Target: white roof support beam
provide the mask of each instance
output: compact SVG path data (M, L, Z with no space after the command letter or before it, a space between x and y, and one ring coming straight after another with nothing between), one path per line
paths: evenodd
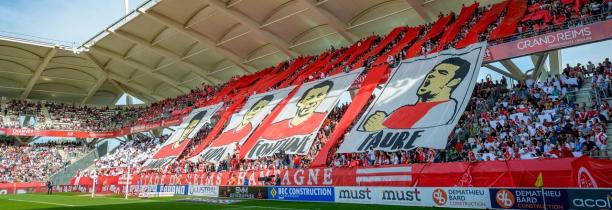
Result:
M107 75L106 74L102 74L102 75L97 81L94 85L88 92L87 96L81 101L81 104L85 104L99 89L102 85L107 79Z
M550 74L555 75L560 75L560 71L562 67L562 62L561 51L559 50L553 50L555 51L551 51L547 54L549 54L548 60L549 58L549 70Z
M521 80L525 79L526 77L526 76L514 63L511 59L501 60L500 62L506 69L518 78L522 78Z
M234 10L230 9L223 3L217 0L208 0L209 4L214 8L241 23L250 30L250 31L264 39L270 41L271 44L280 50L289 57L293 58L297 57L298 53L291 51L289 44L284 41L274 34L268 31L262 29L261 25L254 20L247 16L241 13Z
M183 66L187 66L191 72L192 72L203 80L210 84L214 84L220 82L218 78L214 78L215 82L213 82L210 77L203 72L210 72L199 67L192 63L186 61L179 56L165 49L153 46L153 44L148 42L141 38L129 33L121 31L111 31L107 29L108 32L120 38L133 42L150 50L151 50L157 54L169 59L173 62L183 64Z
M119 82L125 85L145 94L148 94L144 96L154 100L150 100L153 101L158 101L164 98L159 96L158 96L152 92L148 91L148 89L135 83L131 83L126 80L126 79L119 76L106 71L104 67L104 65L100 64L92 55L87 52L85 52L86 57L94 64L94 68L101 72L108 81L116 87L122 91L127 93L127 91L120 85L116 82Z
M483 67L487 68L493 71L518 81L522 80L522 78L516 77L518 76L512 74L497 67L493 66L489 64L485 64Z
M545 63L545 61L548 57L548 53L542 53L538 54L535 54L530 56L534 66L534 70L532 74L531 73L531 78L535 80L543 73L541 72L548 72L546 65L544 65ZM546 76L548 75L544 75L542 76Z
M42 73L56 53L58 49L57 47L52 47L46 55L45 57L35 70L33 75L32 76L29 80L24 90L21 95L21 99L23 99L27 98L32 90L32 89L40 77Z
M115 60L125 64L134 68L150 76L160 80L168 84L181 92L185 94L189 93L190 89L180 86L178 82L164 75L157 73L153 72L152 68L140 63L133 61L124 59L121 55L106 49L97 46L93 46L89 49L102 54L103 54Z
M338 19L337 17L326 10L317 6L316 2L312 0L300 0L303 4L307 6L307 8L315 12L317 15L322 17L326 19L329 25L337 32L347 41L350 43L353 43L359 40L358 36L347 30L347 25Z
M230 61L246 73L248 74L252 73L250 68L244 64L243 59L234 53L224 48L220 47L213 41L200 33L193 30L176 21L158 13L151 11L137 10L142 14L165 25L194 39L208 48L213 50L224 57Z
M414 10L426 23L428 22L432 22L432 19L429 14L431 13L428 9L424 7L421 0L406 0L407 2Z

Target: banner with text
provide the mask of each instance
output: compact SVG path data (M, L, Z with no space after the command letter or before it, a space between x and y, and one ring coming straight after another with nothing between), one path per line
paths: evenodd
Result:
M314 140L319 129L329 113L336 105L342 93L344 93L360 74L363 70L359 69L348 73L343 73L332 77L303 84L297 92L270 125L264 128L265 130L244 158L249 159L255 159L270 156L280 152L288 154L299 154L303 155L307 153Z
M201 158L210 162L216 163L235 153L235 150L241 146L269 113L296 87L292 86L287 88L255 95L251 96L245 104L241 111L232 115L229 123L218 137L204 150L195 158Z
M402 62L397 68L393 69L389 78L383 86L382 91L374 100L347 136L337 153L362 152L372 148L376 150L389 151L405 150L417 147L425 147L443 149L446 145L448 135L455 126L470 100L470 96L475 85L484 54L485 43L478 43L459 50L452 49L425 57L420 57Z
M580 45L598 41L608 40L612 37L612 19L603 21L587 25L578 26L563 30L544 34L532 37L517 40L500 44L489 46L485 57L485 62L492 62L536 53Z

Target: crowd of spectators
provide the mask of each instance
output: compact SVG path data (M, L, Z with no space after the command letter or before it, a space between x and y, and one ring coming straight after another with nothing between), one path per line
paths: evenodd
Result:
M223 84L212 86L204 84L187 94L153 103L146 107L99 107L75 106L66 104L49 102L37 102L22 100L10 100L0 107L0 127L11 128L23 128L46 129L103 131L115 130L121 128L155 122L175 116L184 114L199 101L207 101L216 95L224 86ZM606 18L612 10L612 0L604 0L574 1L558 0L529 0L527 7L527 12L518 24L516 32L518 37L533 36L533 31L540 33L551 29L555 26L569 27L578 24L586 24ZM478 7L453 40L445 44L441 49L447 49L455 45L459 41L465 38L469 30L475 26L492 7L490 4L486 6ZM485 30L478 34L481 41L489 39L490 32L496 28L507 14L509 10L504 10L495 21L488 25ZM427 54L438 48L439 39L431 37L426 39L417 55ZM387 53L401 38L405 32L403 32L377 55L373 55L363 60L367 68L376 61L377 56ZM304 81L309 81L326 77L329 72L316 71ZM417 40L422 39L432 27L434 23L426 23L417 38ZM406 56L407 47L394 57L390 56L389 63L395 62ZM356 61L360 61L359 57L351 63L343 62L336 63L333 69L343 66L350 70ZM20 123L20 117L29 116L34 118L37 123ZM332 48L332 51L344 52L347 48L336 49ZM295 72L302 70L314 60L313 59ZM370 46L370 50L378 47L376 43ZM454 13L451 18L455 20L459 14ZM379 42L383 37L377 36L375 42ZM238 77L234 77L229 82L241 79ZM276 88L278 84L274 84L270 89ZM291 61L285 63L285 69Z
M217 163L208 162L201 160L194 162L186 160L178 162L174 168L178 168L179 172L188 173L188 172L201 171L209 172L216 171L243 170L275 169L288 168L303 168L309 165L310 161L316 156L326 142L327 139L331 134L337 124L348 107L348 104L342 104L332 109L332 110L322 124L321 128L317 134L309 151L306 155L300 155L286 154L282 151L272 156L262 158L254 160L240 159L239 156L241 151L238 149L230 156L223 159Z
M86 146L81 143L75 142L51 142L39 144L32 144L16 146L14 141L0 141L0 183L25 182L42 182L47 180L52 175L60 170L80 157L88 151Z
M610 93L610 75L612 75L612 63L606 59L595 67L590 63L586 65L567 66L559 76L549 77L540 82L530 80L509 86L504 76L500 81L484 80L477 84L470 103L454 131L449 136L448 147L444 150L421 148L405 151L388 152L372 150L363 153L351 154L337 154L328 160L329 166L344 167L416 163L464 161L485 161L572 157L585 155L600 156L607 156L606 146L607 140L606 127L611 109L608 101L602 99ZM580 104L575 103L576 91L586 79L592 79L594 88L589 97L593 100ZM603 95L598 100L596 95Z
M168 137L166 134L159 137L153 137L145 135L134 135L132 140L122 142L115 151L108 154L94 161L95 169L105 175L114 175L123 173L128 166L139 168L144 164L146 160L150 158L155 152L156 147L163 144Z

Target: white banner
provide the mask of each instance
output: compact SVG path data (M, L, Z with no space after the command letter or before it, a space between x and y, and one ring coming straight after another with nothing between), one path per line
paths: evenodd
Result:
M303 84L297 92L270 125L264 129L266 129L256 143L250 150L245 157L247 159L256 159L260 157L272 156L277 153L282 152L289 154L298 154L303 155L307 153L311 146L319 129L329 113L336 105L341 94L345 92L356 79L363 69L359 69L348 73L344 73L331 77Z
M432 193L432 188L397 187L334 187L335 191L335 202L340 203L378 204L389 205L416 206L433 206Z
M266 117L295 87L294 86L286 88L251 96L247 101L241 111L233 114L230 119L230 121L221 134L204 150L197 156L191 159L197 159L201 158L210 162L216 163L235 153L236 148L244 143L247 139Z
M193 137L194 138L204 125L209 124L211 118L217 111L221 107L223 103L217 103L219 104L211 105L206 107L193 110L191 112L188 116L184 118L182 122L174 132L159 148L154 156L148 160L144 165L149 168L155 168L157 169L170 163L180 155Z
M189 188L189 195L198 196L214 197L218 197L219 193L219 186L208 186L194 185L190 185Z
M433 188L431 196L436 207L460 208L481 209L487 209L491 208L489 193L489 188Z
M417 147L424 147L442 149L446 146L448 135L454 128L469 102L472 91L475 85L486 47L486 43L478 43L460 50L452 49L424 57L420 57L404 61L392 71L387 83L383 86L381 94L375 99L350 132L346 140L339 148L337 153L362 152L372 148L376 150L389 151L405 150Z

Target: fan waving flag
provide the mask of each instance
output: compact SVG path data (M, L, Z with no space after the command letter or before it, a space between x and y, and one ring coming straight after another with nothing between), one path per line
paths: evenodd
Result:
M289 102L276 117L265 129L247 153L245 159L256 159L262 157L272 156L277 153L294 154L304 155L308 152L315 138L318 131L329 113L336 105L342 93L346 92L350 86L360 74L363 68L346 73L342 73L335 76L303 84Z
M210 123L211 118L217 110L221 107L223 103L219 103L217 104L192 110L188 116L183 119L183 121L171 136L159 148L155 155L144 164L146 168L160 168L172 162L180 155L190 142L192 138L194 138L203 126Z
M237 147L243 144L252 133L260 124L269 113L284 99L288 96L288 94L296 87L292 86L287 88L255 95L250 97L240 112L234 113L231 118L229 123L218 137L213 141L211 145L201 152L195 159L200 158L206 161L216 163L236 152Z
M486 45L485 43L478 43L459 50L454 49L443 51L439 53L403 61L397 68L393 69L389 78L379 94L360 118L338 150L337 153L362 152L371 148L376 150L389 151L405 150L420 147L443 149L446 145L448 135L455 126L468 103L482 63Z

